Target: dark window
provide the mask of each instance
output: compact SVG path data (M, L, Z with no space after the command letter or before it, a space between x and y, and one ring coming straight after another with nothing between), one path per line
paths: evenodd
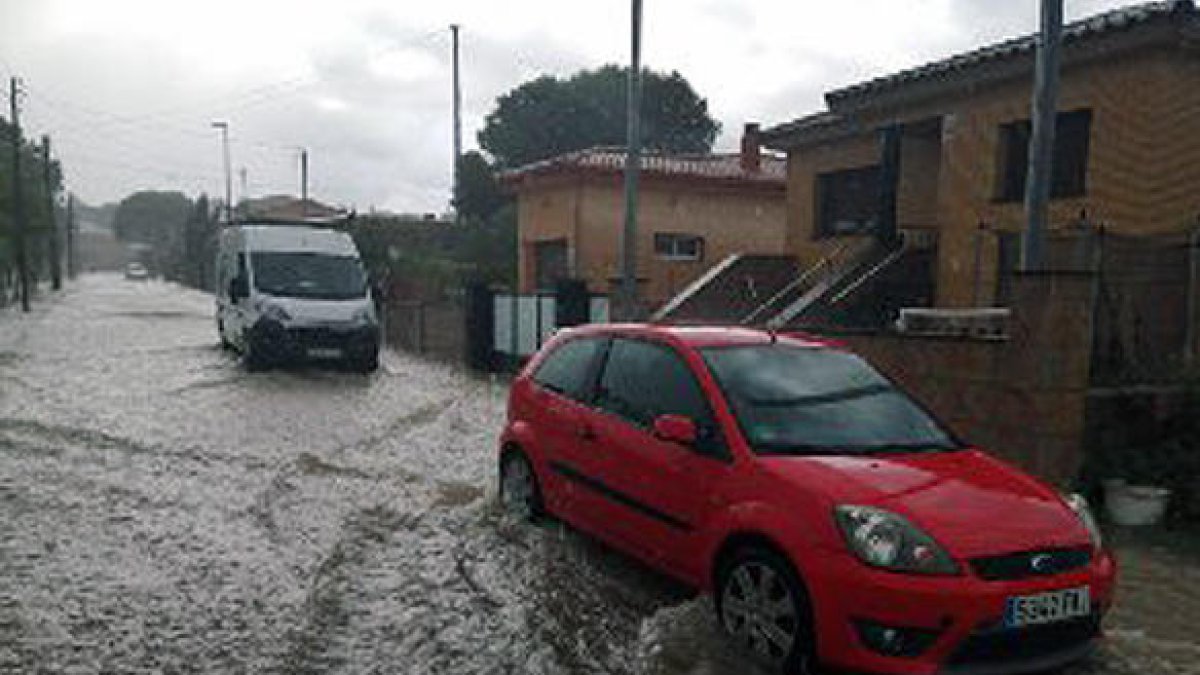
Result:
M1088 152L1090 134L1091 110L1058 113L1055 134L1051 190L1051 198L1077 197L1085 194ZM1001 125L1000 130L999 163L997 199L1003 202L1016 202L1024 199L1028 168L1029 146L1032 130L1029 119Z
M817 177L818 219L817 236L835 236L867 233L875 229L879 204L880 170L878 166L865 167L822 174Z
M577 400L583 400L589 397L590 377L595 359L604 344L602 340L593 338L582 338L569 341L555 348L540 365L532 377L533 381L545 388Z
M957 448L957 442L908 396L856 356L842 351L774 345L704 349L703 355L723 391L750 446L761 453L829 454L941 450Z
M667 346L639 340L618 339L613 341L597 392L597 405L602 409L617 415L641 427L649 428L656 417L667 414L688 416L696 423L698 435L697 449L710 453L718 452L722 446L718 432L704 394L690 369L677 352Z
M655 233L654 238L655 253L658 258L669 260L697 261L702 259L704 250L704 238L695 235L671 233Z

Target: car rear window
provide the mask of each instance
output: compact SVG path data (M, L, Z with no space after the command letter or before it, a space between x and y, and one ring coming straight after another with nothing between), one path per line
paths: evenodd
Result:
M604 344L603 340L595 338L578 338L566 342L556 347L544 359L532 376L532 380L544 388L577 400L584 400L589 395L589 378L591 367Z

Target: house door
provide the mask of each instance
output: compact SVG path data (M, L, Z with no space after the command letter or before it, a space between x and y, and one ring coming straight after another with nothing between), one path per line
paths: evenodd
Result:
M553 290L558 281L569 276L567 239L559 239L550 241L536 242L535 247L535 290Z

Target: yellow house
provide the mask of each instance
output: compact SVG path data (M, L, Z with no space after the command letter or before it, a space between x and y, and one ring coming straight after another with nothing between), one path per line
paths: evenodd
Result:
M654 306L668 299L718 261L733 253L782 255L786 251L784 224L785 186L783 160L760 152L757 125L747 125L740 153L689 155L647 153L642 157L639 186L637 258L641 301ZM518 213L518 291L550 290L560 278L583 278L592 293L609 293L619 274L619 255L624 213L623 187L624 149L596 148L561 155L504 173L501 180L516 194Z
M826 93L827 110L762 131L764 144L787 153L787 248L804 267L816 264L841 242L875 232L881 188L882 138L890 132L899 145L894 184L896 228L935 243L935 261L929 268L936 306L947 307L988 306L997 298L997 268L1013 266L1014 237L1024 228L1023 202L1036 36L1025 36ZM1200 213L1200 18L1192 0L1139 4L1065 25L1049 226L1052 234L1099 228L1118 234L1184 233L1197 226Z

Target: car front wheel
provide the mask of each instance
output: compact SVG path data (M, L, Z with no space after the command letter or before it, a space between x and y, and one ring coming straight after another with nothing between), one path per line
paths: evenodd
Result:
M516 450L506 453L503 457L500 469L500 494L501 502L507 512L523 519L532 519L541 514L543 508L540 490L533 469L525 455L521 451Z
M772 668L791 673L807 673L813 655L813 635L807 594L790 564L779 555L765 548L749 547L738 551L723 565L718 578L718 586L715 600L719 621L725 632L741 647Z

